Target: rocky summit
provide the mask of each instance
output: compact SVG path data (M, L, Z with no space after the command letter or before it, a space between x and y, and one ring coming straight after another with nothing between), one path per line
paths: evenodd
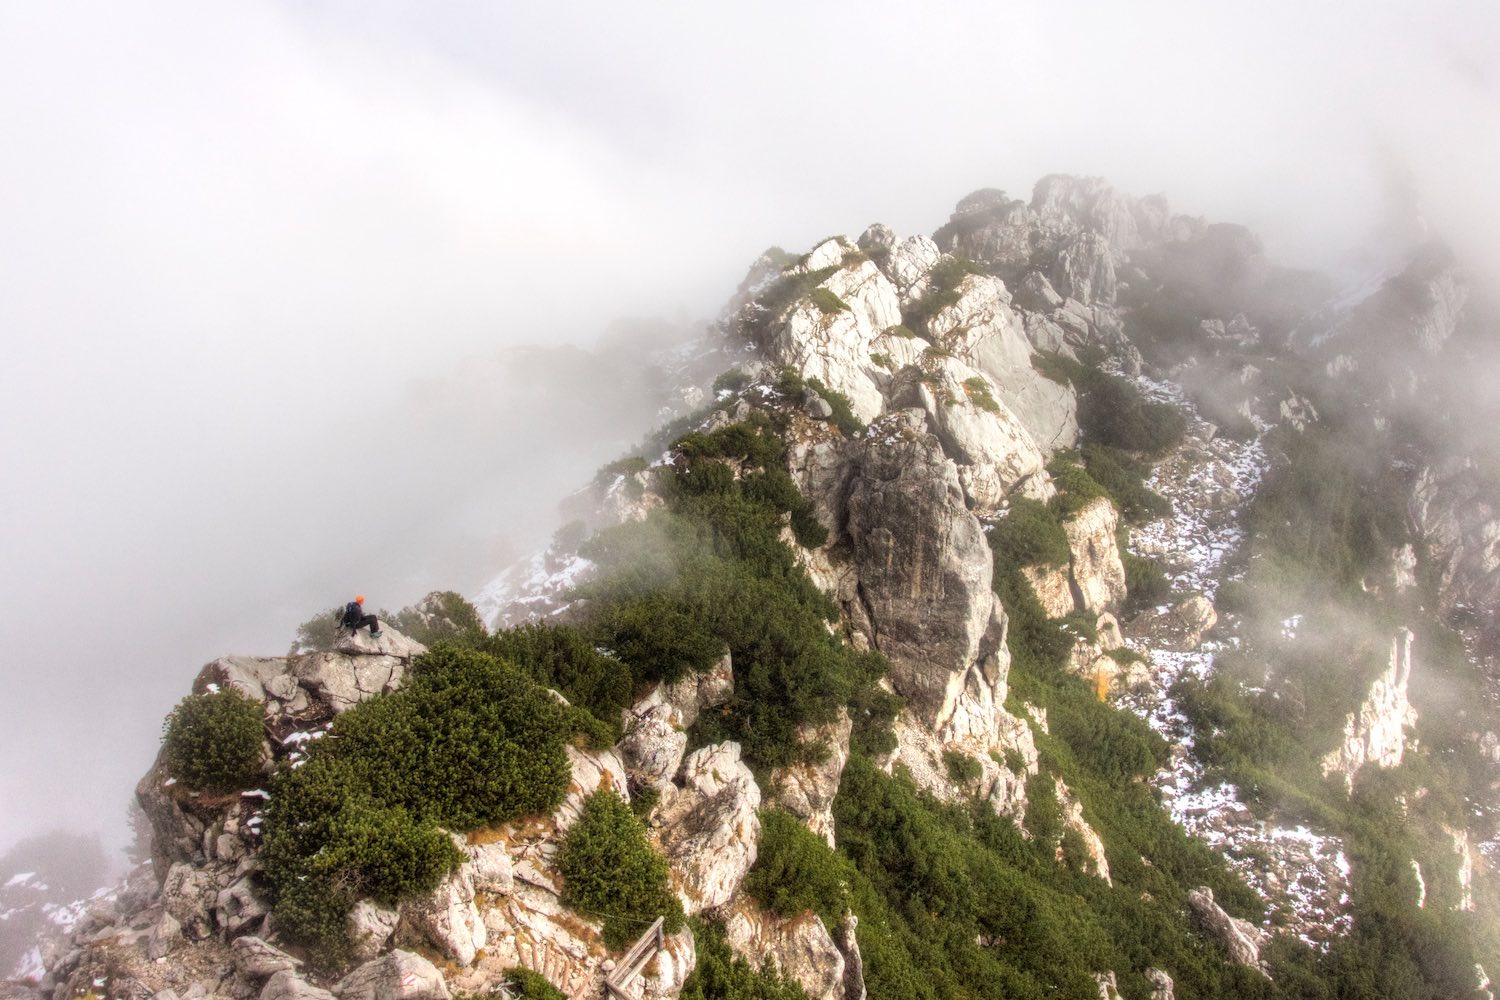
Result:
M1500 677L1495 671L1500 472L1463 391L1492 345L1497 313L1448 251L1425 245L1353 300L1321 277L1276 266L1247 229L1173 214L1164 197L1132 197L1097 179L1052 175L1025 198L978 190L930 234L900 235L885 225L760 257L698 350L727 368L692 386L664 433L604 469L564 505L571 523L547 550L502 571L473 601L442 593L391 616L381 637L334 635L310 621L290 656L226 656L205 665L168 721L160 757L135 790L149 828L149 860L120 885L54 917L6 987L6 998L130 998L765 997L1494 998L1500 849Z

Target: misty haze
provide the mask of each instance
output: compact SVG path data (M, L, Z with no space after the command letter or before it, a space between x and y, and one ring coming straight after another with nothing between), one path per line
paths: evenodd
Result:
M179 2L17 5L0 12L0 469L0 634L9 662L0 719L0 997L290 996L397 973L428 978L425 994L726 996L1491 997L1500 967L1500 357L1499 12L1489 4L1020 6L847 4L545 9L258 0L230 11ZM339 630L336 614L359 594L383 631ZM622 885L586 885L581 870L614 871Z

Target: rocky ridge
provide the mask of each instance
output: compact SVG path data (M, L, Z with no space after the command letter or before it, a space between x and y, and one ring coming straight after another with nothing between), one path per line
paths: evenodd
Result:
M1043 712L1007 710L1009 618L993 588L994 564L985 529L1018 496L1045 500L1055 492L1046 460L1079 439L1076 396L1032 367L1037 349L1072 356L1100 347L1150 395L1193 409L1177 386L1142 375L1142 358L1126 338L1118 306L1132 250L1204 233L1202 222L1171 216L1160 199L1129 199L1095 180L1046 177L1029 203L977 191L936 235L899 239L884 225L822 242L789 268L759 261L720 324L725 335L751 344L744 390L722 392L698 427L724 426L765 405L785 408L790 472L828 533L827 543L796 556L838 605L849 641L889 658L888 685L906 704L894 727L896 747L880 762L943 802L982 802L1024 829L1027 781L1040 774L1037 735L1047 731ZM727 658L706 674L635 694L619 745L596 753L569 749L570 795L554 814L455 839L469 859L431 895L388 910L367 901L351 917L361 964L336 981L320 981L276 945L275 927L254 887L261 792L227 802L193 801L176 792L158 764L137 789L155 830L152 876L139 872L115 908L81 922L64 950L47 957L47 983L58 1000L101 979L121 995L421 998L495 989L513 965L536 970L571 996L599 995L614 963L598 924L562 906L556 849L591 791L656 794L646 821L685 912L719 917L731 948L757 966L768 961L819 999L863 996L862 961L851 914L836 928L810 913L788 918L765 912L741 887L757 856L762 804L784 807L832 846L838 838L831 807L849 751L850 717L799 734L830 749L822 761L776 769L762 786L730 741L687 751L687 727L731 694L735 664ZM1183 599L1119 624L1126 579L1116 540L1120 512L1100 497L1066 520L1069 565L1030 578L1049 615L1088 612L1100 635L1075 647L1074 670L1104 679L1101 692L1140 713L1178 748L1155 782L1177 820L1221 851L1260 894L1291 912L1291 929L1316 943L1345 929L1349 868L1336 838L1255 818L1227 786L1207 787L1192 752L1194 734L1169 694L1177 677L1211 675L1216 654L1236 643L1212 605L1224 558L1243 541L1236 517L1266 468L1261 440L1229 441L1195 417L1188 441L1158 466L1152 485L1177 502L1174 517L1131 533L1134 548L1163 558ZM400 687L406 666L423 648L391 630L378 643L359 636L328 652L281 658L225 657L203 668L194 689L234 686L263 705L271 756L292 762L340 711ZM492 626L575 613L572 590L593 568L562 539L547 552L494 581L477 602ZM1331 772L1400 759L1410 648L1358 718ZM589 528L641 518L661 502L638 467L605 475L578 498ZM1257 968L1265 931L1228 916L1205 887L1190 899L1200 922L1240 963ZM697 959L688 931L671 936L633 987L637 996L676 997ZM1089 874L1110 883L1110 861L1077 796L1059 779L1054 787L1064 821L1087 848ZM1317 415L1282 398L1273 410L1248 409L1252 424L1269 413L1295 427ZM1433 529L1469 556L1488 528ZM787 367L808 384L790 404L774 386ZM834 426L841 397L866 428L848 433ZM1106 655L1125 643L1145 657L1136 667ZM1172 996L1171 976L1153 969L1153 995ZM978 777L955 778L953 756L973 761ZM1114 973L1099 973L1100 995L1119 995ZM978 262L990 273L964 273L958 257Z

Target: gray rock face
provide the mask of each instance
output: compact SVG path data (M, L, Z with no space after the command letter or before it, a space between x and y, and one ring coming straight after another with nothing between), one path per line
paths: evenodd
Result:
M441 973L426 959L414 953L398 950L361 965L337 984L333 992L342 1000L449 1000L450 993Z
M677 786L667 785L650 819L653 836L669 862L672 884L688 915L722 906L736 896L746 874L757 858L761 826L758 814L762 794L752 774L740 758L740 746L727 742L702 748L685 759Z
M1009 293L1000 279L985 275L969 275L959 285L960 298L928 320L928 330L948 347L959 360L986 376L997 390L997 400L1013 413L1041 450L1049 453L1056 448L1070 446L1077 441L1076 400L1072 389L1045 378L1030 365L1032 349L1020 317L1011 306Z
M162 888L164 910L178 921L185 936L197 940L210 936L214 931L213 914L220 887L214 872L185 863L176 863L169 869Z
M1075 299L1085 304L1096 303L1113 306L1116 294L1116 278L1113 258L1108 241L1096 233L1085 232L1074 239L1059 253L1052 277L1058 291L1063 297Z
M890 227L880 223L876 223L869 226L858 239L857 244L861 250L867 251L892 248L896 242L896 235Z
M475 904L475 892L469 865L462 865L428 896L422 899L405 903L401 909L403 923L453 961L462 966L472 965L478 951L486 946L487 936L485 924Z
M1170 975L1161 969L1150 968L1146 970L1145 975L1152 988L1151 1000L1175 1000L1175 985Z
M399 909L383 906L369 899L362 899L352 908L347 921L347 928L351 949L351 956L354 960L364 962L372 960L379 955L393 935L400 918Z
M857 445L848 503L848 532L859 577L859 599L868 617L871 643L891 659L891 684L946 742L964 735L993 736L996 708L1003 702L1009 659L1004 647L1005 615L992 591L992 559L981 526L966 505L957 470L927 426L923 412L905 409L882 420Z
M948 358L930 362L924 372L913 365L901 370L892 381L892 402L910 400L922 406L931 418L929 423L956 464L961 484L972 509L982 516L999 510L1010 491L1029 486L1040 490L1046 478L1044 455L1021 422L998 397L998 391L988 378L957 359Z
M1126 597L1126 580L1117 542L1118 513L1107 498L1100 497L1091 501L1063 524L1071 552L1070 576L1082 604L1082 608L1096 613L1117 608Z
M217 893L213 914L217 923L227 936L233 936L259 925L270 911L268 906L255 892L252 877L246 876L237 880Z
M1399 767L1404 755L1407 730L1415 726L1418 715L1408 699L1408 687L1412 667L1411 652L1414 634L1403 627L1392 640L1389 667L1373 683L1358 712L1347 715L1342 743L1322 759L1322 774L1342 776L1346 789L1352 788L1353 778L1361 768L1371 765L1384 769Z
M294 973L302 962L269 944L260 938L252 936L241 936L232 943L235 968L243 975L252 979L264 979L284 971Z
M754 967L769 963L785 977L796 981L812 1000L841 1000L845 998L845 959L821 919L810 912L788 918L761 911L753 901L742 895L725 914L725 936L731 947Z
M404 674L406 661L395 656L350 654L343 652L315 652L296 659L292 664L292 670L300 686L308 690L309 695L337 714L373 697L397 689Z
M1035 312L1049 312L1061 306L1064 301L1064 296L1060 295L1041 271L1029 271L1022 280L1015 293L1015 302L1026 309Z
M822 726L803 726L798 733L798 742L807 746L818 745L828 748L826 757L819 763L802 763L775 769L770 778L777 804L802 820L813 832L823 836L830 847L834 847L834 824L832 806L849 753L849 743L852 725L847 709L840 708L838 718Z
M333 1000L335 994L307 983L290 970L281 970L272 975L260 992L260 1000Z
M867 992L864 979L862 955L859 948L856 933L858 922L857 916L851 912L845 914L834 935L835 941L845 961L845 970L843 983L845 1000L866 1000Z
M1488 491L1477 468L1470 462L1452 462L1424 469L1418 477L1408 508L1428 564L1435 568L1440 605L1446 613L1458 608L1474 609L1480 616L1479 624L1491 640L1500 636L1500 623L1491 610L1500 607L1500 504Z
M909 299L917 285L932 269L941 257L941 252L935 243L925 235L915 235L907 238L895 246L886 261L884 270L904 303Z
M468 844L464 849L470 859L465 866L469 871L469 876L475 891L502 894L510 892L513 885L513 864L509 853L502 843Z
M1259 949L1263 939L1263 931L1247 921L1229 916L1215 901L1210 887L1200 887L1189 893L1188 900L1190 908L1208 932L1222 942L1228 950L1231 960L1243 966L1260 969Z
M793 365L806 376L816 377L830 388L848 396L853 413L862 420L870 421L882 411L882 400L869 354L871 342L887 328L901 323L900 305L896 289L874 263L865 260L853 267L840 267L821 284L847 306L829 314L809 296L796 301L771 320L763 336L763 347L771 363ZM814 250L803 267L807 272L819 269L831 255L824 252L838 241L829 241ZM834 257L831 266L839 266Z

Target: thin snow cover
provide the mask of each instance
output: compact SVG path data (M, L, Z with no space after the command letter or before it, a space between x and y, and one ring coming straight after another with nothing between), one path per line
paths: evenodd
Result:
M492 626L502 626L531 616L543 616L552 612L567 593L586 580L596 566L593 562L576 553L562 554L549 548L515 564L485 585L474 599L473 604L483 620Z
M1283 638L1290 640L1295 639L1298 630L1304 618L1304 614L1295 614L1284 620L1281 624Z
M35 876L35 872L22 872L14 875L4 884L5 888L16 886L26 882Z
M1136 713L1171 746L1170 762L1152 778L1166 809L1186 831L1221 853L1229 864L1268 904L1267 928L1278 909L1303 940L1318 947L1349 929L1349 866L1339 840L1303 826L1284 827L1258 817L1242 802L1233 784L1211 781L1194 754L1198 734L1169 693L1178 680L1206 681L1214 674L1216 653L1239 646L1238 636L1217 633L1215 639L1190 652L1138 648L1153 663L1150 686L1121 698L1120 705ZM1173 516L1132 531L1132 546L1161 560L1176 590L1202 593L1212 600L1219 586L1224 562L1245 540L1239 526L1241 507L1254 493L1269 466L1262 441L1204 440L1207 428L1177 386L1137 376L1132 380L1151 398L1179 406L1188 414L1195 442L1157 465L1148 484L1172 501ZM1296 629L1300 615L1283 623L1283 629ZM1221 620L1220 630L1233 626Z
M46 970L43 964L39 947L34 945L24 953L11 974L11 978L22 982L35 984L40 982L45 976Z

